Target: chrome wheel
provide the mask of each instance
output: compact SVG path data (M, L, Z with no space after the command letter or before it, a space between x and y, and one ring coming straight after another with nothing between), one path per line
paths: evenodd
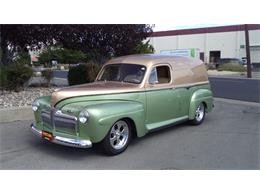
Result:
M200 104L196 110L195 115L196 120L199 122L202 120L203 120L205 112L204 104L202 104L204 103Z
M110 144L114 149L119 150L123 148L126 145L129 138L129 128L128 124L124 121L123 120L119 120L113 125L110 131L110 135L109 136L110 140Z

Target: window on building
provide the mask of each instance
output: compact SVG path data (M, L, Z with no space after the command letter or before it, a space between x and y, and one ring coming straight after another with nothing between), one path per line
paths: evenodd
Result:
M200 52L200 60L204 61L204 52Z
M210 61L211 63L215 63L218 62L219 58L220 60L221 55L221 51L210 51Z

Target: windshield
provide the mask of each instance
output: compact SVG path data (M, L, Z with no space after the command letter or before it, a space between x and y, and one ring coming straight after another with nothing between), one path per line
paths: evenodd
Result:
M139 84L142 82L146 69L146 67L142 65L128 64L113 64L109 65L106 65L102 71L101 74L97 80L100 81L115 81L133 83Z

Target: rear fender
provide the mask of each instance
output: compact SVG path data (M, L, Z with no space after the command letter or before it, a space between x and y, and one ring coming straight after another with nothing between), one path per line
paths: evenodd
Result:
M212 94L211 90L207 89L198 89L192 94L190 103L189 114L189 119L191 120L195 118L195 113L196 109L199 105L200 103L204 103L206 108L206 112L210 112L212 110L213 100Z

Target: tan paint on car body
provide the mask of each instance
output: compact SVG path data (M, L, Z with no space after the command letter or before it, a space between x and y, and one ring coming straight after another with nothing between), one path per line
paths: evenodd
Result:
M115 58L108 61L103 67L99 73L97 77L95 82L91 83L74 86L67 87L56 91L52 94L51 102L53 107L62 100L73 97L89 95L98 95L107 94L122 93L142 91L146 89L153 90L153 89L164 88L183 86L192 86L196 85L209 83L206 70L204 63L200 60L174 56L167 55L145 54L140 55L132 55ZM123 64L133 64L144 65L147 69L144 77L142 83L138 84L124 83L126 82L96 81L100 77L105 66L111 64ZM156 85L156 87L148 82L150 73L151 73L153 67L159 65L167 65L171 67L172 81L166 84L160 84Z

